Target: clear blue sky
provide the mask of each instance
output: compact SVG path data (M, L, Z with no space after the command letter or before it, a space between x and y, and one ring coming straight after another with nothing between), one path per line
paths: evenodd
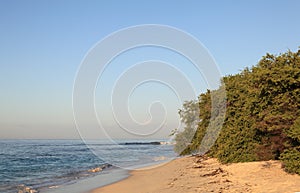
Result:
M295 0L269 1L201 1L194 0L188 1L159 0L145 1L106 1L40 0L17 1L13 0L0 0L0 86L1 90L0 99L0 138L74 138L79 137L75 129L72 114L72 94L73 82L82 59L90 48L104 37L117 30L134 25L145 24L161 24L173 26L191 34L204 44L216 60L223 75L234 74L246 67L251 67L267 52L277 54L288 49L295 51L300 45L300 30L299 19L300 1Z

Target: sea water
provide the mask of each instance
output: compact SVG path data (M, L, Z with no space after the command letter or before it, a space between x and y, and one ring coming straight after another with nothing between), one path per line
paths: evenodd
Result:
M11 193L31 191L34 192L52 192L48 190L54 190L67 185L79 183L84 180L97 176L105 175L116 172L119 168L131 169L140 166L150 164L154 164L160 161L164 161L175 157L172 145L159 145L159 143L152 143L153 140L147 141L125 140L104 141L102 140L84 141L78 140L0 140L0 193Z

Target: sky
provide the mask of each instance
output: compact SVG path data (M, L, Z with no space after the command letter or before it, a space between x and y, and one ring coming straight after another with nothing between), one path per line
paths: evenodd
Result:
M294 0L279 1L275 0L257 1L200 1L194 0L186 1L160 0L146 1L112 1L30 0L26 1L6 0L0 0L0 7L0 139L68 139L79 138L82 130L78 132L73 115L72 100L74 82L82 62L87 54L98 42L116 31L133 26L147 24L167 25L184 31L196 38L206 48L217 64L221 75L236 74L246 67L250 67L256 64L265 53L279 54L289 50L296 51L300 45L300 32L299 17L300 1ZM185 74L193 85L195 92L199 94L208 88L204 78L195 72L188 61L178 54L165 49L152 47L145 47L128 51L111 62L99 79L95 91L95 107L98 118L102 125L107 131L89 133L86 137L96 138L109 136L117 138L132 137L128 131L123 131L115 121L117 114L121 109L115 108L115 115L112 109L111 96L113 87L124 71L130 72L129 68L139 62L152 59L164 61L171 64ZM167 118L167 124L157 133L151 137L166 137L170 131L179 124L178 109L182 104L173 89L158 82L144 82L128 98L129 109L136 122L150 130L160 121L153 119L154 123L147 126L144 125L155 115ZM137 125L128 120L122 120L128 129ZM150 105L156 101L162 102L164 106ZM119 113L117 119L126 117ZM159 114L166 109L166 115Z

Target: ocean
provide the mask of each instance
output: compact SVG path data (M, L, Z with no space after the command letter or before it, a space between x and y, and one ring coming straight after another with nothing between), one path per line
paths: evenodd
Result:
M132 169L163 162L173 159L176 155L173 150L173 146L168 144L160 144L161 140L118 140L112 141L102 140L93 140L84 142L81 140L0 140L0 193L7 193L46 192L56 192L68 186L92 179L98 176L99 183L103 185L110 183L120 178L120 170L125 171ZM97 188L98 182L95 182ZM111 176L106 176L111 173Z

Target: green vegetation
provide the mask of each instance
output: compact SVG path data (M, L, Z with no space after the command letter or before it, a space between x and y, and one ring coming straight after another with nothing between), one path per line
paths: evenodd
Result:
M174 148L175 151L179 153L187 153L188 155L188 151L186 148L190 143L196 131L198 122L199 122L199 109L198 102L195 100L191 100L193 101L188 101L183 104L183 108L178 112L180 116L181 120L181 121L184 125L185 126L183 131L176 134L175 139L176 143L177 142L175 147ZM174 135L177 131L176 129L171 135Z
M224 77L223 80L226 86L226 95L227 95L225 120L221 131L214 145L210 148L207 141L214 141L215 135L207 135L207 130L211 117L216 112L211 112L211 104L212 94L218 95L219 90L209 91L200 95L198 103L200 111L198 127L194 136L190 144L188 144L184 150L178 151L181 155L188 154L195 152L204 152L203 149L211 148L208 154L219 159L222 163L236 162L257 161L262 160L279 159L283 161L286 171L300 174L300 49L295 53L289 51L283 54L276 56L268 54L261 59L258 64L250 69L246 68L241 73ZM214 100L219 100L223 100L215 96ZM180 137L176 137L176 142L180 141ZM219 124L222 122L217 120L215 124ZM223 118L217 116L215 120ZM183 135L180 132L178 136ZM189 113L187 110L183 112Z

